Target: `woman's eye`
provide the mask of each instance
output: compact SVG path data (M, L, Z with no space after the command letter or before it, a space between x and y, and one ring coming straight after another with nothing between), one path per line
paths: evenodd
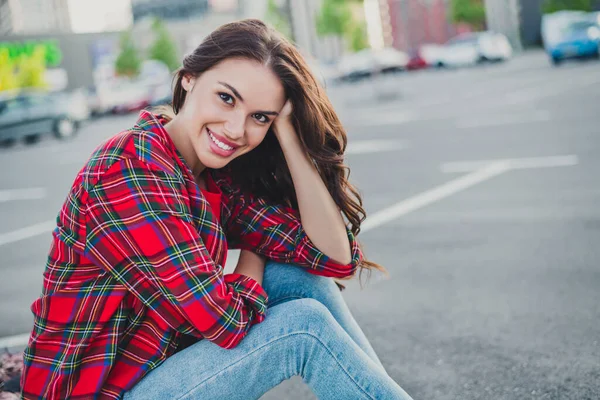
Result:
M254 114L254 117L258 122L263 123L267 123L269 122L269 118L266 115L262 114Z
M234 102L234 100L232 96L226 93L219 93L221 100L227 104L232 105Z

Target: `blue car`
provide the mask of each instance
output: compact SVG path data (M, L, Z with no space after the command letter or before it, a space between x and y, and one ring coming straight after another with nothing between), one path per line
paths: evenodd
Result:
M544 41L544 46L551 61L555 65L560 64L563 60L573 58L579 58L600 57L600 27L599 22L595 15L579 12L560 12L544 16L542 23L542 34Z

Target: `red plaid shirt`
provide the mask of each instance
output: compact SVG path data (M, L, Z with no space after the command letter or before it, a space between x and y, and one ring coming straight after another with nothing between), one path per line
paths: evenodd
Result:
M353 258L349 265L342 265L328 258L313 245L300 225L298 212L290 208L274 205L240 192L223 171L207 170L208 185L222 194L220 215L215 215L160 121L144 110L135 127L116 135L98 148L77 176L58 217L46 268L42 296L30 306L34 316L34 327L24 356L23 395L24 399L58 399L119 398L145 375L174 353L184 338L206 339L226 349L234 348L244 337L253 324L264 321L268 295L255 280L240 274L222 274L227 247L251 250L277 262L293 263L307 268L309 272L330 277L345 277L353 274L362 259L360 248L349 231Z

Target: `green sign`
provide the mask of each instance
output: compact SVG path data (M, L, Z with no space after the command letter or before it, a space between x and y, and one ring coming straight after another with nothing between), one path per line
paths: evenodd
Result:
M41 41L9 42L0 42L0 60L8 58L8 60L13 62L19 60L22 56L31 57L37 49L42 49L45 51L45 60L48 67L54 67L59 66L62 60L62 54L57 40L43 40Z

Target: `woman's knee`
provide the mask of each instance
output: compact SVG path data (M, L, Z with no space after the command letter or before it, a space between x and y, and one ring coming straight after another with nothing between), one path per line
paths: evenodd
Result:
M311 298L319 301L327 306L330 303L336 299L336 296L341 296L339 289L333 279L308 273L306 268L300 267L293 264L285 264L268 262L266 267L263 281L263 285L268 294L270 299L274 304L292 299Z
M312 334L319 334L330 327L336 322L328 308L316 299L310 298L303 298L290 301L273 308L273 310L278 309L280 316L287 320L285 325L290 329L288 333L297 334L305 333Z

